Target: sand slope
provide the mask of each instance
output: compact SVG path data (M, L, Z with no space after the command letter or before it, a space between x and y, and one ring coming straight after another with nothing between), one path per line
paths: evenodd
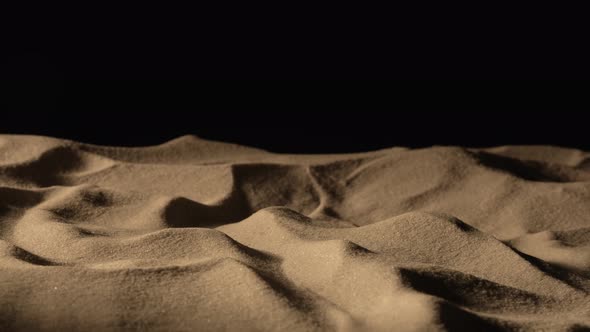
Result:
M541 146L471 149L444 147L417 149L396 148L350 155L285 155L185 136L158 146L138 148L103 147L38 136L0 135L0 331L160 330L165 331L217 330L311 331L315 330L372 331L489 330L539 330L572 331L590 329L590 153L576 150Z

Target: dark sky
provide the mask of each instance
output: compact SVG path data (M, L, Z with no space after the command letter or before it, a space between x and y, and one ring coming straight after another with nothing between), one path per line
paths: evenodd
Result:
M413 82L327 82L181 81L164 80L140 81L93 81L39 80L16 82L9 89L11 103L5 105L0 126L0 132L48 135L99 144L132 146L157 144L184 134L192 134L205 138L251 145L279 152L344 152L363 151L393 146L417 147L435 145L486 146L508 144L550 144L576 147L590 150L587 121L584 114L588 108L579 97L582 87L570 84L550 85L537 83Z
M157 15L142 14L140 7L126 13L121 7L104 15L96 8L79 9L76 15L67 15L73 8L58 9L73 21L49 14L43 7L27 8L26 19L14 24L4 40L0 76L4 83L0 124L0 132L49 135L99 144L118 145L144 145L157 144L184 134L194 134L205 138L242 143L281 152L344 152L369 150L398 145L414 147L444 144L479 146L506 144L555 144L590 149L584 113L588 110L587 85L563 80L572 77L587 77L576 43L562 36L526 34L526 41L515 31L491 38L464 27L447 34L442 27L418 29L374 29L369 25L345 23L326 27L320 15L317 27L276 17L276 23L257 25L251 18L246 25L225 16L234 25L204 23L188 10L186 20L177 19L182 10L169 8L174 15L165 16L159 6L153 9ZM233 15L241 18L241 11L234 7Z

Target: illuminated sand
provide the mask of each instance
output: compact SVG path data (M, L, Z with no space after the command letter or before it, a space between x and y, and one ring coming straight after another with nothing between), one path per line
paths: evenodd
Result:
M350 155L285 155L185 136L158 146L139 148L103 147L44 137L0 135L0 331L146 330L179 331L206 330L259 330L282 331L343 330L398 331L523 329L572 330L590 327L590 153L554 147L502 147L487 149L436 147L415 150L396 148Z

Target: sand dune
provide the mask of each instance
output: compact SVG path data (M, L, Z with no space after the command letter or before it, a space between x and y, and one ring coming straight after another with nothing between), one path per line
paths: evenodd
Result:
M254 330L287 331L339 330L348 331L518 330L582 331L590 328L590 152L547 146L510 146L482 149L437 146L423 149L394 148L365 153L334 155L288 155L185 136L157 146L134 148L105 147L39 136L0 135L0 331Z

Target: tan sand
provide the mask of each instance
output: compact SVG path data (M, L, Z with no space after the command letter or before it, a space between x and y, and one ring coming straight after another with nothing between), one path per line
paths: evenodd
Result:
M577 331L590 328L590 153L558 147L516 146L479 149L436 147L421 149L394 148L366 153L342 155L286 155L186 136L158 146L137 148L104 147L38 136L0 135L0 331L116 331L137 330L184 331L240 330L291 331L337 330L350 331L523 330Z

